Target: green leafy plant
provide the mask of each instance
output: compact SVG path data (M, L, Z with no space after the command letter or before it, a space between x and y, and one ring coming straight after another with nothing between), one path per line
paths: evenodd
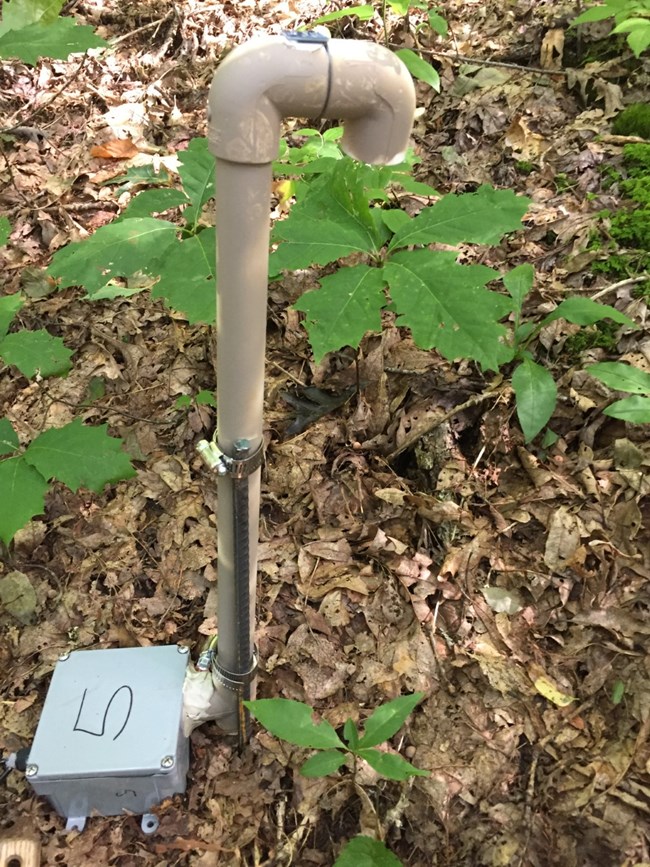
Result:
M637 424L650 423L650 374L634 366L621 362L600 362L586 367L587 371L601 382L614 390L631 394L632 396L617 400L604 409L603 413L608 416Z
M399 697L376 708L365 722L362 733L351 718L343 726L342 738L326 719L315 723L313 709L302 702L283 699L265 699L243 702L251 714L272 734L291 744L318 751L302 764L299 772L306 777L320 777L336 772L343 766L350 767L355 781L359 759L363 760L382 777L400 782L414 776L428 776L430 772L416 768L396 753L375 749L397 733L406 719L423 697L423 692ZM341 867L363 864L391 867L401 862L379 841L361 835L352 839L342 851L335 864Z
M384 42L388 48L389 42L388 17L388 8L395 14L406 18L408 25L408 16L410 11L420 10L426 12L429 26L433 30L443 36L447 36L448 26L446 21L435 6L422 0L380 0L375 4L359 5L340 9L322 16L313 21L313 25L329 24L341 19L352 16L357 17L361 20L371 20L378 8L382 19L384 32ZM396 50L396 54L404 63L413 77L426 83L436 91L440 91L440 79L437 70L414 50L405 48Z
M51 480L58 480L75 492L83 487L98 493L108 484L136 475L127 455L121 449L121 439L107 435L107 425L87 427L78 419L62 427L49 429L39 434L22 452L17 434L8 419L2 418L0 422L0 486L0 538L6 545L30 519L44 511L44 498Z
M637 58L650 44L650 0L606 0L605 3L590 7L574 19L571 26L613 18L615 25L610 35L625 33L630 48Z
M42 56L65 60L71 53L84 52L90 48L106 47L107 43L95 34L91 26L77 24L74 19L58 16L66 0L6 0L2 7L2 20L0 24L0 58L16 58L34 66Z
M72 351L65 347L63 340L50 334L44 329L30 331L25 329L12 333L8 333L11 323L24 304L24 299L19 293L0 298L0 357L6 363L15 366L27 378L65 375L70 370Z

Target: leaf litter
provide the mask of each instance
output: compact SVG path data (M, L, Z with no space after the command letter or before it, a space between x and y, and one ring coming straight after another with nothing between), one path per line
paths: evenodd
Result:
M360 776L368 796L360 810L348 777L308 781L296 773L306 754L260 731L242 756L208 725L194 733L188 794L162 804L156 839L143 841L135 818L91 820L84 834L65 834L61 820L15 776L0 793L3 831L40 834L47 864L127 863L189 865L332 864L342 844L362 828L381 835L405 864L567 867L648 862L650 691L648 687L648 443L641 429L601 415L610 392L561 354L574 326L554 321L540 337L569 397L553 417L557 442L543 450L523 445L507 388L495 384L489 398L447 418L450 411L487 387L475 368L420 349L389 321L381 337L367 336L356 358L345 349L314 364L291 302L315 285L308 272L272 286L267 379L267 450L262 509L259 604L260 696L305 700L336 727L350 717L361 725L376 705L403 693L423 690L427 697L393 745L432 775L403 785ZM100 494L54 485L45 512L19 531L2 567L0 747L12 751L30 741L56 657L74 647L144 646L181 640L199 644L216 624L214 491L193 453L194 442L215 427L212 406L175 407L175 400L214 388L209 330L175 315L145 293L88 303L69 290L31 294L20 315L23 326L54 328L76 355L68 377L28 382L9 367L0 384L0 399L21 442L80 417L125 439L139 475ZM11 243L2 253L8 292L17 291L24 268L48 265L54 251L87 236L137 199L138 177L176 177L187 143L205 131L205 98L215 62L225 50L261 30L275 33L307 23L330 8L309 2L202 4L187 0L180 4L84 4L81 14L106 37L121 37L113 54L80 62L44 61L35 69L5 63L1 88L14 122L29 108L44 134L4 142L3 208L11 218ZM447 55L448 44L423 31L421 48L437 52L442 94L422 88L416 138L422 162L420 177L445 192L474 191L485 182L532 197L526 231L481 255L478 266L533 261L539 278L530 312L546 313L566 289L594 294L601 288L587 246L595 213L615 198L602 185L601 166L620 159L620 144L597 139L620 104L625 68L617 59L570 69L574 38L547 9L522 1L506 11L500 4L444 4L462 63ZM606 299L625 314L643 319L646 306L623 286ZM647 345L621 340L623 359L649 368ZM363 25L351 18L339 35L381 38L377 20ZM312 408L292 400L297 423L283 398L297 383L318 399ZM535 73L471 63L472 57L504 60L546 70ZM412 38L395 19L391 39L404 48ZM106 184L126 171L134 186ZM422 203L406 199L403 206L416 215Z

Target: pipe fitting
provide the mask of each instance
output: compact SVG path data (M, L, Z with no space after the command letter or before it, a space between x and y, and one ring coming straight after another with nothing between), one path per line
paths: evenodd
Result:
M393 164L402 160L407 148L415 105L415 91L410 74L399 58L386 48L369 42L334 39L302 39L288 35L277 37L261 37L233 50L220 65L210 90L208 139L211 152L217 157L230 162L250 164L271 163L277 155L281 121L286 116L340 118L346 123L342 147L351 156L365 163Z

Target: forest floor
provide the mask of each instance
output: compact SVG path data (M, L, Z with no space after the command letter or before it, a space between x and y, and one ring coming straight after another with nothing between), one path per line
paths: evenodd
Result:
M242 754L210 724L194 731L187 793L162 804L158 833L143 837L137 817L90 819L83 833L65 831L65 822L14 772L0 789L0 833L41 837L44 865L332 865L344 842L362 830L380 835L405 865L447 867L639 867L650 862L650 567L647 430L602 415L611 394L583 370L590 361L616 358L650 369L646 290L624 270L613 274L602 210L622 207L617 179L624 141L611 135L611 121L624 103L642 101L649 68L620 45L567 30L574 9L534 0L471 3L451 0L440 8L451 27L446 39L421 30L420 44L441 74L441 94L420 83L414 146L422 161L416 175L443 193L471 191L484 182L530 196L525 229L480 255L487 265L534 264L537 282L524 310L532 319L571 293L601 298L635 320L638 330L579 328L557 320L541 336L544 358L559 382L559 403L550 425L558 439L545 447L523 443L510 390L469 363L452 364L419 348L388 320L383 334L366 336L359 352L334 352L315 366L293 302L310 283L309 273L274 283L270 291L263 495L258 598L259 695L304 700L337 727L400 694L420 690L426 695L392 746L431 774L402 783L382 781L362 769L356 792L349 772L308 780L297 773L305 754L258 729ZM138 475L97 495L53 485L44 514L27 524L4 554L3 573L23 572L36 591L37 607L26 626L0 611L0 748L15 751L33 737L56 658L68 650L184 643L196 650L215 629L215 492L194 450L198 438L211 436L215 423L213 407L177 399L215 388L210 328L190 325L148 294L89 303L78 288L55 292L41 271L56 250L114 219L130 198L104 182L122 173L135 155L95 149L130 137L137 155L171 157L206 130L206 91L221 54L256 33L294 29L335 7L304 0L220 2L135 0L126 4L80 0L74 12L118 44L110 53L29 67L5 60L0 69L4 124L37 130L2 140L2 212L11 218L12 235L2 254L6 294L22 288L31 299L19 316L23 327L45 327L76 351L69 376L29 381L11 367L2 368L0 404L23 440L79 417L123 438ZM281 395L300 384L340 390L356 383L358 372L366 388L295 436L285 436L293 412ZM383 39L380 18L362 24L352 17L331 28L337 37ZM390 17L391 43L413 44L402 20ZM454 407L484 392L488 395L433 427Z

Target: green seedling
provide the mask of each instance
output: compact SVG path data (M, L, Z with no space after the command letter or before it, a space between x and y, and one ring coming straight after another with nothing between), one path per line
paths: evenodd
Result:
M85 25L78 25L73 18L60 17L61 10L65 4L65 0L10 0L3 4L0 26L0 58L17 58L30 65L35 65L41 57L66 59L73 53L84 52L90 48L108 47L108 43L96 35L92 27Z
M575 18L571 26L609 19L613 19L615 26L611 31L610 35L625 34L630 48L637 58L650 44L650 0L607 0L604 4L592 6Z
M650 423L650 374L634 366L621 362L601 362L585 368L589 373L613 390L624 392L633 395L616 401L603 410L605 415L636 424Z

